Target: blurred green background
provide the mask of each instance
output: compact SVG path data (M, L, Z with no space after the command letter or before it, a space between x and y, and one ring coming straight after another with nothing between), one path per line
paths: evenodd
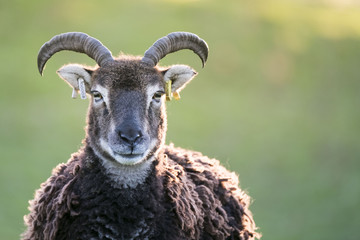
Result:
M157 39L173 31L188 31L196 33L208 42L210 49L209 62L202 70L200 60L188 50L173 54L161 61L162 66L179 63L192 65L200 75L183 91L181 101L168 103L169 128L167 142L202 152L208 156L220 159L225 166L239 174L241 187L247 190L254 200L251 208L264 239L272 240L323 239L360 239L360 14L359 1L343 0L312 1L300 0L250 0L150 0L124 1L66 0L56 1L0 0L0 68L1 76L0 99L0 239L18 239L24 228L22 217L27 213L28 200L32 199L35 189L50 176L52 168L68 159L80 146L84 133L85 117L88 101L71 100L71 90L54 72L65 63L74 62L94 65L93 61L81 53L60 52L49 61L43 78L37 73L36 56L41 45L56 34L71 31L83 31L99 39L116 55L121 52L140 55Z

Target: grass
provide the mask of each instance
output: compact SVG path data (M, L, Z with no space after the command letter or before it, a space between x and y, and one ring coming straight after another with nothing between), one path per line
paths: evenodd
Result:
M201 151L207 155L222 160L223 164L239 174L241 185L255 199L251 209L265 239L358 239L360 192L360 143L359 139L360 127L360 71L358 65L360 61L360 6L343 4L339 1L259 1L170 0L114 1L43 1L1 1L0 3L0 69L1 73L0 104L0 162L0 239L17 239L24 229L22 217L27 213L27 201L33 197L34 190L49 176L52 168L68 159L71 153L77 150L83 137L87 102L70 99L71 89L56 77L55 71L65 63L76 62L93 65L93 61L82 55L68 52L59 53L49 61L43 78L37 73L36 54L42 44L56 34L69 31L83 31L101 40L115 55L120 52L140 55L157 39L172 31L184 30L199 34L210 46L209 61L203 70L200 62L189 50L170 55L162 61L163 66L178 63L189 64L199 71L199 75L182 93L182 100L168 103L169 127L167 141L179 146Z

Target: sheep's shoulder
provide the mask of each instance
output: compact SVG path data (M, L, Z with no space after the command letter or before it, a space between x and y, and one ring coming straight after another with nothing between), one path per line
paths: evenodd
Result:
M205 215L204 227L206 234L217 239L222 239L226 236L231 236L235 239L247 239L252 236L256 236L255 227L251 213L248 208L250 204L250 198L239 186L238 176L221 165L218 160L209 158L200 153L179 148L178 149L171 145L166 147L165 154L173 161L182 166L187 176L194 183L196 191L202 203L203 210Z
M171 145L166 147L165 153L171 160L182 166L186 173L196 185L206 186L212 191L217 190L221 190L218 188L224 188L225 192L229 192L233 193L235 191L240 190L239 185L238 177L235 173L228 170L220 164L219 160L215 159L209 158L201 153L180 148L176 148Z
M23 233L23 239L54 239L59 228L61 228L61 219L64 219L66 215L75 215L77 214L74 208L77 203L77 196L71 191L73 183L75 182L77 173L79 171L80 167L77 157L73 156L66 164L62 163L53 169L52 174L45 182L41 184L40 189L36 190L34 199L28 202L31 204L29 205L30 214L24 217L26 225L28 226L27 232Z

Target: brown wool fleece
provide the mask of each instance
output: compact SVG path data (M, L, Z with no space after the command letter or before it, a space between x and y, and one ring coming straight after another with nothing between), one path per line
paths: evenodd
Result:
M23 234L23 239L120 239L180 239L253 239L258 236L251 213L248 209L250 199L238 186L237 176L218 164L217 160L207 158L199 153L185 150L171 146L165 146L158 158L153 164L151 172L144 183L133 189L129 188L120 189L111 186L111 179L107 177L105 170L96 156L87 145L77 153L73 154L71 159L65 164L61 164L53 170L53 174L41 187L36 193L35 199L30 202L30 214L24 218L29 229Z

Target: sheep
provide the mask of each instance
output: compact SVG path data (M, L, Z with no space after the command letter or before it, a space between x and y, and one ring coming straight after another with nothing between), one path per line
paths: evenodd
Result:
M109 50L98 40L84 33L71 32L57 35L43 45L38 53L38 66L41 76L46 63L52 55L63 50L68 50L83 53L94 59L98 66L92 68L76 64L68 64L58 70L58 75L73 88L73 98L80 92L81 98L91 97L87 118L86 135L81 148L71 156L67 163L63 163L54 168L52 174L36 193L29 207L30 213L23 218L27 227L22 235L22 239L150 239L254 239L260 237L249 209L250 197L239 188L238 176L222 167L218 160L209 158L198 152L177 148L172 144L165 146L165 138L167 127L165 101L173 98L179 98L179 93L193 78L197 73L188 65L175 65L168 67L160 67L156 64L168 54L183 49L189 49L199 56L204 67L208 54L208 47L206 42L193 33L175 32L159 39L140 57L124 55L114 58Z

